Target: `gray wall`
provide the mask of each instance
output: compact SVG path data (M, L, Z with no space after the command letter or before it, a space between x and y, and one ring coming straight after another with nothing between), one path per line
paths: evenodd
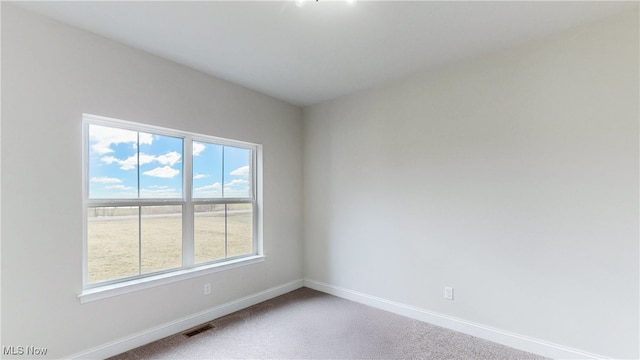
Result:
M308 108L304 111L305 278L500 329L605 356L620 358L638 358L639 281L638 204L639 43L637 10L617 17L584 26L512 49L482 56ZM443 286L455 287L455 301L443 300Z
M65 357L257 292L302 278L302 110L283 102L70 27L40 17L2 3L2 234L2 345L47 347L51 358ZM82 219L81 116L83 112L262 144L264 152L264 245L266 262L81 305L77 297L82 289ZM213 295L202 296L202 283L212 282Z

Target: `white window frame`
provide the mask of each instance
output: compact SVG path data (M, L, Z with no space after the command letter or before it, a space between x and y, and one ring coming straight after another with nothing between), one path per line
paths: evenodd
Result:
M81 303L89 302L138 290L157 286L264 261L262 238L262 218L261 203L262 173L261 169L262 155L262 145L177 130L83 113L82 121L83 157L82 175L83 219L83 241L82 272L83 290L79 297ZM180 268L100 282L92 284L88 283L88 208L103 206L126 206L128 205L138 206L153 205L182 205L182 264ZM156 199L90 199L89 191L89 128L91 124L174 137L183 139L183 168L182 177L183 183L182 198ZM194 204L233 204L236 203L253 203L253 253L199 264L194 264ZM193 141L202 142L251 150L250 198L241 198L192 199L192 166L193 156L192 145Z

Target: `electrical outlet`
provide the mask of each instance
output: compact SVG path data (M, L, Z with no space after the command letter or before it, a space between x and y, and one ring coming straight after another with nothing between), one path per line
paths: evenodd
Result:
M204 295L207 295L211 294L211 284L209 283L205 283L204 286Z
M444 290L444 298L449 300L453 300L454 298L454 289L451 287L445 287Z

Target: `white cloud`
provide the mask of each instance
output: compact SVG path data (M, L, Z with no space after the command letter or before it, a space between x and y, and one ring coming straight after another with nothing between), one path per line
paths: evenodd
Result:
M151 155L144 153L139 154L140 159L139 160L141 166L150 163L154 162L158 162L163 165L167 165L172 166L180 161L181 157L180 153L174 151L161 155ZM127 161L133 158L135 159L136 155L133 156L126 160Z
M138 133L135 131L121 129L91 124L90 127L90 136L91 150L100 155L115 152L110 146L125 143L130 143L135 146L138 142L141 144L152 144L153 140L153 136L151 134L139 133L139 141L138 138Z
M233 197L245 197L249 196L249 181L242 179L235 179L231 181L224 184L224 196L228 198ZM222 185L218 182L214 182L216 183L195 188L194 191L194 197L222 197Z
M181 154L177 152L173 151L163 155L156 156L154 160L159 162L163 165L167 165L172 166L178 162L179 162L181 158Z
M137 160L138 160L136 155L134 155L124 160L121 160L112 156L105 156L101 158L101 161L106 163L109 164L116 163L120 165L120 169L125 170L131 170L136 168Z
M202 174L197 174L193 176L193 179L199 179L206 178L210 177L210 175Z
M162 190L169 189L169 187L168 186L156 185L151 185L147 188L157 190Z
M97 183L101 183L105 184L112 183L121 183L122 181L121 179L103 176L101 177L94 177L90 179L90 182Z
M236 169L230 172L230 175L237 176L248 177L250 172L249 166L247 165Z
M210 185L207 185L194 189L194 191L204 191L217 190L221 190L222 188L220 183L218 182L217 182Z
M249 197L249 193L248 188L240 189L225 188L224 193L225 198L245 198Z
M172 178L179 174L180 171L172 168L169 166L165 166L163 167L158 167L154 169L147 171L142 174L155 177L166 178Z
M249 181L242 179L235 179L231 181L224 184L224 196L227 198L238 198L245 197L249 196Z
M163 187L151 186L148 188L144 188L140 189L141 197L145 198L152 198L150 197L159 198L178 198L182 195L175 188Z
M133 188L128 186L122 185L109 185L111 186L106 186L105 189L109 189L124 190L132 190Z
M140 152L139 157L139 165L143 165L154 162L155 160L155 156ZM137 155L133 155L126 160L127 162L132 161L130 160L136 161Z
M248 181L243 179L235 179L231 181L226 183L225 184L225 189L228 187L243 186L248 185Z
M195 198L203 198L220 197L222 194L222 186L219 182L215 182L215 183L196 188L192 191Z
M143 165L155 162L158 162L163 165L167 165L172 166L180 161L181 157L180 153L174 151L161 155L155 156L144 153L140 153L139 156L135 154L131 156L124 160L119 159L112 156L104 156L100 160L108 164L116 163L120 165L120 170L131 170L135 169L139 160L139 165Z
M142 144L146 144L151 145L153 142L153 136L152 134L140 132L139 135L139 143Z
M201 152L205 150L205 148L206 148L204 144L196 142L194 142L192 143L193 151L193 156L198 156Z

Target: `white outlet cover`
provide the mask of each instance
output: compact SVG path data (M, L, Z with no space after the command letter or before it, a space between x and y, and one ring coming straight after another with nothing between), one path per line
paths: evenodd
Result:
M452 287L445 287L444 290L444 298L449 300L453 300L454 296L453 289Z

